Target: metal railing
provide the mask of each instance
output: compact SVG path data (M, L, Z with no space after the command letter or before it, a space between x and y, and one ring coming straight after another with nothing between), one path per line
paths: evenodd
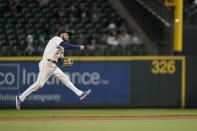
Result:
M173 9L170 7L165 6L163 2L161 1L163 0L136 0L138 3L142 5L149 11L168 26L173 23Z

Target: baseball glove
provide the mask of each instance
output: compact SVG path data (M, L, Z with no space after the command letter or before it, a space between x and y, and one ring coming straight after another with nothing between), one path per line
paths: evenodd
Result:
M60 64L64 67L68 66L72 66L73 64L73 60L70 58L60 58L59 60Z

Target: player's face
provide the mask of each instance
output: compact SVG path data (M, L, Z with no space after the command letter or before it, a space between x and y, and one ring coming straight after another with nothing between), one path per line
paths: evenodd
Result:
M64 33L63 35L63 39L66 41L68 41L69 37L69 33Z

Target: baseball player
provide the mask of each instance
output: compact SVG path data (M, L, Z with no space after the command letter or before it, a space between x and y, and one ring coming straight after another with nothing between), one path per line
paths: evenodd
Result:
M55 36L51 39L49 41L44 51L43 58L40 62L39 65L39 72L38 76L37 81L33 84L19 96L16 96L16 109L19 110L20 110L20 105L25 99L25 98L33 92L43 87L43 86L50 76L52 76L58 79L59 80L69 88L78 96L80 100L84 99L87 95L89 95L91 91L90 89L86 91L82 91L76 88L71 82L68 76L61 71L56 65L56 63L60 63L64 66L71 66L72 64L72 59L68 58L64 58L64 50L69 49L76 49L83 50L85 46L81 45L74 45L67 42L68 41L70 32L67 30L62 29L58 31L57 36Z

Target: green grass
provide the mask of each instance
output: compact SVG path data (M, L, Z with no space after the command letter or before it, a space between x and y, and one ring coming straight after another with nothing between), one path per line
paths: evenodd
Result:
M75 120L53 121L0 121L0 131L197 131L197 119L186 120ZM197 110L188 109L184 110L180 109L64 109L60 110L52 109L50 110L23 110L19 111L13 110L0 110L0 117L36 117L69 116L197 116Z
M38 122L34 121L28 122L0 122L0 130L3 131L196 131L197 127L197 120L150 120L152 121L144 120L104 120L106 121L100 120L96 120L92 121L86 120L84 121L50 121Z
M59 110L55 109L50 109L52 110L23 110L19 111L13 110L0 110L0 117L44 117L63 116L193 116L197 115L197 109L184 109L186 110L178 109L63 109Z

